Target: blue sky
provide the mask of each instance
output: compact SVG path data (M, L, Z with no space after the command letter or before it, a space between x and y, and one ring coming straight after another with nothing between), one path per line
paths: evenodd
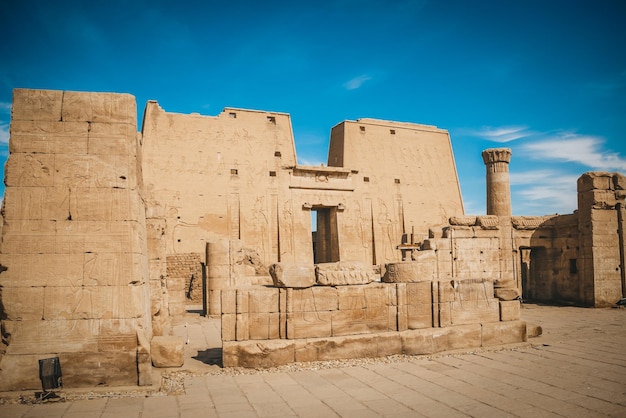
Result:
M511 172L513 211L517 216L572 212L576 207L576 180L584 171L626 171L626 2L621 0L397 1L192 1L128 0L53 1L5 0L0 3L0 159L6 159L12 88L33 88L132 93L137 99L140 123L146 100L155 99L166 111L215 115L227 106L291 113L299 163L316 165L326 160L330 128L343 120L366 117L434 125L450 131L466 213L485 214L485 170L480 153L485 148L506 146L512 148Z

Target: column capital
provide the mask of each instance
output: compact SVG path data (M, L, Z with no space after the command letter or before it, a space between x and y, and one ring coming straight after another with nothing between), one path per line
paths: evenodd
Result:
M512 152L510 148L490 148L492 149L487 149L482 152L482 157L485 165L487 165L499 162L503 162L509 164Z

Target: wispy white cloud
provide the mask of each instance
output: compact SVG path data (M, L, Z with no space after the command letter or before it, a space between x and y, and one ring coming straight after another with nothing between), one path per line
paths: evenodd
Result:
M366 82L372 79L371 75L364 74L353 78L344 84L344 87L348 90L354 90L359 88Z
M595 170L617 171L626 171L626 158L622 157L618 153L603 149L604 140L598 137L587 135L582 135L571 133L562 133L550 137L533 142L522 144L519 149L528 154L531 158L541 160L553 160L565 162L572 162L581 164Z
M0 113L10 113L11 107L12 106L11 103L5 102L0 102Z
M577 175L558 170L540 170L524 172L511 172L510 177L513 199L512 205L514 213L518 214L541 215L549 213L572 213L577 207Z
M529 131L528 127L522 126L514 126L492 127L486 126L480 129L461 129L459 133L462 134L487 140L500 143L505 143L530 136L534 134L532 131Z
M3 148L3 144L8 144L9 140L9 124L0 122L0 148Z

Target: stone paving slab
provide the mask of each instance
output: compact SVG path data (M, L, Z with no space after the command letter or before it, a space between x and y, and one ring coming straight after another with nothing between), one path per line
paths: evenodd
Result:
M35 405L8 404L0 406L0 417L30 418L35 417L137 417L301 417L626 417L626 309L594 309L524 305L522 319L542 325L543 335L530 341L532 345L423 357L403 357L353 366L234 375L205 375L185 378L185 395L98 399ZM188 326L194 339L203 326L196 323ZM210 336L203 341L195 342L193 348L202 351L204 343L210 344ZM204 325L210 334L215 334L215 330Z

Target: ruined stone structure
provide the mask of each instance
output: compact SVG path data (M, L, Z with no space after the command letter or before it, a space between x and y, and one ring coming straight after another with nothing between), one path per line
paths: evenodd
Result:
M291 362L407 353L416 354L521 341L526 338L526 325L519 320L520 296L598 306L613 304L624 294L624 176L616 173L586 173L579 181L579 210L570 216L512 217L508 177L509 149L486 150L482 155L487 168L487 216L465 216L448 132L431 126L366 119L345 121L332 128L327 167L298 166L288 114L227 108L216 117L167 113L151 100L146 106L141 133L137 133L135 100L131 95L17 89L14 93L9 154L6 169L0 265L2 337L6 350L0 361L0 390L39 387L37 359L59 356L66 386L148 384L151 366L179 366L182 343L169 335L171 318L184 314L187 303L202 303L206 314L222 319L223 365L260 367Z

